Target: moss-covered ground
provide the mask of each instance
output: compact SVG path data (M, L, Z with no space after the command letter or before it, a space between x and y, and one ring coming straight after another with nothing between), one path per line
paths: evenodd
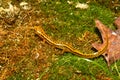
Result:
M113 0L115 2L113 3L112 4L112 0L107 0L108 1L100 0L72 0L68 1L64 0L12 0L10 4L15 6L18 8L19 12L17 14L17 11L11 9L9 12L2 12L2 9L0 9L0 65L0 80L119 80L120 78L120 61L118 61L114 63L109 67L108 67L106 62L102 56L100 56L96 58L90 59L82 58L79 56L75 55L71 53L62 53L62 50L57 49L42 40L35 32L36 31L29 29L32 27L36 26L40 26L45 30L46 34L50 36L54 41L62 43L66 43L66 44L71 46L71 45L75 48L86 54L88 54L96 52L97 51L93 48L91 44L95 42L99 42L98 43L102 42L101 36L99 31L98 30L95 26L95 21L93 20L98 19L110 28L115 30L115 27L113 23L116 17L120 16L120 4L119 0ZM4 8L5 9L9 9L8 1L9 2L11 0L4 0L0 2L0 7ZM83 3L87 5L89 7L85 8L84 9L84 5L82 8L75 6L79 3ZM28 5L24 4L24 8L19 5L22 1L24 2L24 1L28 3Z

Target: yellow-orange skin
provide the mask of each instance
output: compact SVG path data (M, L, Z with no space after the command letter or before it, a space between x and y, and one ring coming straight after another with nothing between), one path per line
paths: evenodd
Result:
M102 49L97 52L89 54L85 54L74 48L68 45L60 43L58 43L50 39L50 38L45 32L42 28L43 27L37 26L33 27L33 28L36 32L37 35L42 38L49 44L55 46L57 48L64 50L66 52L70 52L81 57L86 58L94 58L99 56L103 54L106 50L108 46L108 37L107 39L108 35L106 35L107 41L106 39L106 44Z

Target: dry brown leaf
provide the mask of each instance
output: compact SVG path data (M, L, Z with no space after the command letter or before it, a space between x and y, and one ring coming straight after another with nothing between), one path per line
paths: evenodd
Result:
M107 33L108 37L108 41L109 39L108 43L108 47L104 54L103 55L105 59L107 62L108 66L109 66L114 62L120 59L120 28L119 30L120 26L120 17L115 20L115 24L116 24L118 29L114 31L105 26L103 23L98 20L94 21L96 22L96 26L99 30L101 34L103 42L104 43L100 44L93 43L93 47L97 49L98 50L99 50L105 45L106 37L107 39L106 35Z

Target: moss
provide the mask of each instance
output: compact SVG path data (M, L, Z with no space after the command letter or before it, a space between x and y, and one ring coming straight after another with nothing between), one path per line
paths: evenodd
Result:
M53 48L53 45L50 45L43 41L39 36L35 34L35 31L30 29L31 27L36 26L40 26L45 30L46 34L50 36L54 41L62 43L66 43L67 45L71 45L82 52L87 54L95 52L92 48L91 44L96 41L99 42L101 41L99 33L96 29L94 21L96 19L98 19L108 26L109 28L114 29L113 23L115 15L115 12L111 11L111 8L105 6L109 4L110 3L106 3L102 5L100 3L102 2L96 0L92 1L90 0L88 4L89 7L86 9L75 8L75 6L78 2L83 3L87 3L85 2L89 0L70 0L74 2L71 4L64 0L52 1L54 0L22 0L28 2L31 6L31 10L26 11L21 9L18 15L18 18L16 18L16 23L14 23L10 25L5 22L6 18L4 19L0 19L2 27L0 28L8 32L4 35L0 35L1 40L3 41L2 44L0 51L0 66L2 66L2 69L0 69L0 76L1 74L0 79L17 80L28 79L54 80L67 80L69 79L74 80L78 80L82 79L87 80L91 79L95 80L96 79L100 80L113 79L119 79L119 62L116 62L116 67L114 63L110 68L110 71L107 66L105 61L101 55L100 57L93 59L88 59L82 58L79 56L74 55L71 53L65 53L61 55L57 55L62 53L62 51L58 49ZM12 4L19 5L20 1L17 2L14 0ZM12 27L7 27L10 26Z

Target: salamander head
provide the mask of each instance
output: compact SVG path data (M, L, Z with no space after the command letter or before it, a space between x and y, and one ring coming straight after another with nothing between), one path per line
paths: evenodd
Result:
M39 26L35 26L32 28L36 31L37 31L41 28Z

